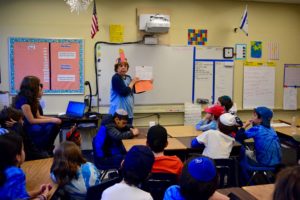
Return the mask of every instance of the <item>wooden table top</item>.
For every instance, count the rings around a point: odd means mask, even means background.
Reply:
[[[178,140],[179,139],[174,138],[168,138],[168,145],[165,150],[185,150],[188,148],[183,144]],[[124,146],[127,152],[132,146],[137,145],[146,145],[146,140],[145,138],[143,139],[128,139],[122,140]]]
[[[272,200],[274,188],[275,187],[274,184],[264,184],[266,185],[262,185],[250,186],[242,187],[242,188],[256,198],[260,200]]]
[[[39,189],[41,184],[44,184],[51,183],[53,187],[50,192],[50,199],[56,190],[58,186],[58,185],[53,182],[50,177],[50,169],[52,164],[53,158],[46,158],[48,159],[44,159],[29,161],[24,162],[21,166],[21,167],[26,175],[26,187],[27,191],[37,190]]]
[[[273,129],[275,130],[275,131],[280,134],[284,134],[285,135],[293,138],[297,141],[300,142],[300,128],[294,127],[296,128],[290,127],[277,127]]]
[[[279,121],[289,124],[291,124],[292,120],[288,120],[284,119],[285,120],[279,119]],[[297,120],[296,118],[296,124],[294,124],[298,127],[300,127],[300,120],[299,116]]]
[[[170,135],[172,137],[186,137],[193,136],[195,137],[201,134],[202,133],[201,131],[197,131],[195,127],[193,126],[166,126],[167,131],[168,135]]]

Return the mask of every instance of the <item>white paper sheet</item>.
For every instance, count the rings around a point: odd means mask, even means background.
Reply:
[[[284,90],[283,109],[286,110],[296,110],[297,108],[297,88],[291,87],[285,87]]]
[[[1,111],[4,107],[5,106],[9,106],[9,93],[3,93],[5,94],[0,94],[0,109]]]
[[[137,66],[135,68],[136,72],[135,74],[137,78],[138,76],[139,80],[152,80],[153,78],[153,67],[151,66]]]

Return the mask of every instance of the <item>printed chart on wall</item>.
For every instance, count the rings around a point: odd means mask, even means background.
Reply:
[[[15,95],[20,86],[22,79],[26,76],[31,75],[39,77],[44,86],[44,93],[53,94],[65,94],[69,93],[74,94],[80,94],[84,92],[83,77],[83,40],[75,39],[46,39],[24,38],[9,38],[9,54],[11,83],[10,84],[10,92]]]
[[[275,94],[275,70],[274,63],[247,62],[245,62],[244,67],[244,79],[243,102],[243,109],[250,109],[254,108],[258,106],[265,106],[270,108],[274,108]]]

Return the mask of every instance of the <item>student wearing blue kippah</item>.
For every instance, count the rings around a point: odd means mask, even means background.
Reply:
[[[140,145],[135,145],[130,149],[126,155],[124,162],[122,164],[122,168],[121,170],[123,175],[123,179],[121,182],[114,185],[108,188],[103,192],[101,200],[122,200],[120,199],[129,200],[151,200],[153,199],[150,193],[144,191],[139,189],[139,185],[146,180],[150,173],[154,162],[154,156],[150,148],[146,146]]]
[[[213,160],[207,157],[199,157],[193,158],[188,160],[184,165],[182,173],[179,179],[179,185],[174,185],[168,188],[165,193],[164,200],[228,200],[228,197],[216,191],[218,186],[218,175]]]
[[[129,65],[126,58],[124,56],[124,52],[121,57],[116,60],[116,63],[114,67],[114,71],[116,72],[113,76],[111,81],[110,100],[110,105],[109,114],[113,115],[118,109],[123,109],[127,111],[129,118],[127,123],[132,124],[133,120],[133,116],[134,98],[133,94],[134,92],[134,87],[135,83],[139,80],[136,77],[132,79],[127,73],[129,68]]]

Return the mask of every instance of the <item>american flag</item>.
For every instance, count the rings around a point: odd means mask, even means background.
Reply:
[[[95,1],[97,0],[94,0],[93,11],[92,21],[91,28],[91,38],[93,39],[96,34],[99,30],[98,26],[98,22],[96,9],[96,5]]]

